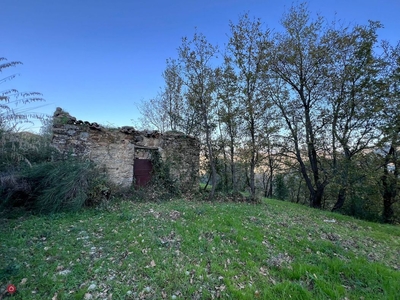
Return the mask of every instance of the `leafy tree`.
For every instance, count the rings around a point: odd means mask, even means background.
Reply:
[[[179,74],[179,66],[175,60],[169,59],[167,62],[167,67],[164,72],[163,75],[166,85],[163,93],[164,105],[165,110],[168,116],[169,126],[171,130],[182,130],[188,133],[188,134],[192,132],[191,127],[193,126],[187,126],[187,116],[184,114],[187,113],[187,104],[186,106],[182,93],[183,80],[176,74]]]
[[[291,145],[296,159],[299,163],[301,172],[310,193],[310,206],[320,208],[322,203],[324,190],[328,182],[327,174],[321,166],[319,137],[325,126],[324,121],[321,117],[321,112],[326,108],[325,93],[325,88],[322,83],[325,69],[330,53],[326,43],[323,18],[319,17],[315,20],[310,20],[309,13],[304,3],[297,7],[292,7],[281,21],[285,31],[277,34],[275,38],[276,42],[270,67],[271,77],[275,79],[275,88],[272,97],[284,120],[289,134],[287,142]],[[308,170],[305,158],[311,167]]]
[[[198,136],[200,132],[199,124],[198,120],[199,116],[197,112],[186,100],[184,96],[183,86],[183,82],[180,76],[181,71],[181,67],[175,59],[167,59],[167,66],[163,73],[163,75],[165,82],[165,86],[156,97],[144,102],[140,105],[139,110],[142,116],[141,120],[141,126],[147,128],[154,128],[162,133],[170,130],[175,131],[180,131],[186,134]]]
[[[387,93],[381,102],[384,107],[380,112],[381,121],[381,127],[383,135],[379,144],[381,148],[379,153],[383,159],[382,167],[383,173],[381,177],[381,181],[382,187],[381,192],[383,199],[383,208],[382,217],[384,222],[389,223],[393,222],[395,217],[394,213],[393,206],[399,199],[399,195],[400,184],[399,180],[400,157],[399,153],[400,149],[400,41],[396,46],[392,46],[386,42],[382,44],[385,54],[386,68],[387,72],[384,81],[387,86]]]
[[[178,49],[178,69],[179,73],[177,74],[185,87],[184,96],[192,111],[197,113],[201,128],[204,133],[207,157],[211,171],[211,181],[212,187],[209,198],[213,199],[217,182],[217,174],[215,158],[212,142],[212,136],[215,129],[214,119],[216,115],[216,94],[217,72],[211,65],[212,61],[216,56],[217,52],[217,47],[209,43],[204,35],[196,33],[191,41],[186,38],[182,38],[182,44]]]
[[[142,116],[140,119],[141,125],[147,129],[153,128],[162,133],[163,133],[170,129],[170,124],[168,116],[168,113],[166,109],[165,104],[162,92],[155,97],[147,101],[143,101],[138,108]]]
[[[228,155],[229,157],[230,175],[229,177],[225,169],[225,176],[226,182],[230,178],[230,186],[232,190],[237,191],[237,171],[235,159],[236,157],[236,147],[240,140],[240,134],[242,129],[241,122],[241,111],[238,94],[239,90],[237,83],[238,79],[233,66],[231,57],[225,55],[218,82],[218,119],[220,127],[219,129],[220,133],[220,146],[222,149],[225,163],[225,167],[228,163]],[[226,152],[226,148],[230,149]],[[228,188],[228,183],[225,184]]]
[[[370,22],[366,25],[345,26],[334,22],[330,25],[320,16],[312,18],[305,3],[289,9],[282,19],[283,31],[274,34],[264,28],[260,19],[252,19],[245,13],[236,24],[230,23],[231,32],[221,66],[213,67],[218,49],[207,42],[204,36],[196,33],[191,41],[185,38],[178,50],[178,60],[168,60],[164,76],[166,86],[153,105],[163,128],[178,129],[201,139],[204,160],[213,188],[211,198],[219,176],[221,189],[229,190],[248,185],[252,199],[262,178],[265,196],[281,192],[272,189],[277,180],[286,184],[287,196],[291,201],[304,203],[308,200],[309,206],[317,208],[331,208],[373,220],[381,209],[384,222],[394,222],[399,195],[398,153],[400,146],[399,88],[400,84],[400,45],[394,47],[385,42],[377,52],[378,31],[382,26],[380,22]]]
[[[357,154],[371,148],[379,135],[376,114],[379,108],[379,98],[382,90],[378,78],[381,69],[381,65],[374,52],[374,48],[377,42],[377,29],[381,27],[380,22],[370,22],[368,26],[356,26],[352,29],[344,28],[340,30],[331,30],[327,37],[331,43],[332,55],[325,79],[329,102],[332,131],[332,142],[333,174],[340,186],[336,202],[332,210],[340,209],[344,204],[348,190],[358,177],[350,177],[350,169],[354,167],[352,160]]]
[[[230,23],[231,31],[231,36],[228,45],[228,50],[234,64],[234,69],[237,70],[237,81],[238,95],[241,106],[240,112],[242,116],[244,131],[243,142],[247,150],[247,157],[249,161],[249,183],[251,198],[254,199],[256,194],[255,177],[256,168],[260,161],[260,157],[259,153],[265,144],[265,131],[269,121],[268,111],[271,106],[271,104],[266,97],[265,90],[267,88],[263,77],[268,61],[267,59],[271,50],[271,44],[269,34],[269,30],[263,30],[261,20],[251,20],[247,14],[240,18],[238,24]]]

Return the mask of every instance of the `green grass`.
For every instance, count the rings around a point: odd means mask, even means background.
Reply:
[[[84,210],[78,213],[65,213],[48,216],[33,216],[17,219],[0,219],[0,287],[3,292],[10,282],[18,288],[12,299],[66,299],[110,299],[208,299],[220,297],[228,299],[400,299],[400,227],[370,223],[281,201],[267,200],[262,204],[192,202],[176,200],[170,202],[156,203],[143,203],[121,202],[111,205],[108,210]]]

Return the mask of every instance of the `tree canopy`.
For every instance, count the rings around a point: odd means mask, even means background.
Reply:
[[[163,130],[180,130],[198,137],[203,143],[206,162],[204,172],[211,175],[213,188],[229,191],[248,190],[253,201],[262,193],[273,197],[275,187],[288,200],[307,204],[313,207],[340,211],[360,217],[392,222],[400,216],[398,197],[398,175],[399,126],[400,46],[379,40],[378,31],[383,25],[377,21],[370,21],[364,25],[329,22],[322,16],[312,16],[305,3],[290,8],[281,18],[282,30],[278,31],[266,27],[260,19],[253,19],[246,13],[235,23],[231,22],[228,42],[223,50],[209,43],[205,36],[196,32],[192,39],[184,37],[176,59],[168,59],[164,75],[166,85],[155,104],[153,99],[146,103],[150,109],[142,115],[150,122],[155,113],[163,123]]]

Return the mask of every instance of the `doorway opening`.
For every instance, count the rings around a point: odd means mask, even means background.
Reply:
[[[146,186],[151,180],[153,172],[152,155],[152,151],[158,151],[158,148],[148,147],[141,147],[135,146],[134,158],[133,167],[134,165],[133,171],[134,185],[135,189]]]

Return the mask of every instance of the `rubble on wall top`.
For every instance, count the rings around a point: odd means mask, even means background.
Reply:
[[[121,126],[120,132],[125,133],[131,134],[135,132],[135,131],[134,127],[130,126],[123,126],[122,128]]]
[[[158,131],[154,130],[147,130],[139,131],[134,128],[135,127],[129,126],[124,126],[119,129],[120,132],[128,134],[132,134],[136,135],[139,134],[146,137],[158,137],[161,135]]]
[[[53,115],[53,118],[57,118],[61,121],[55,122],[55,126],[57,123],[63,125],[67,124],[72,125],[85,125],[89,126],[90,129],[101,130],[103,129],[103,127],[97,123],[95,122],[92,123],[87,121],[78,120],[67,112],[62,110],[62,108],[58,107],[57,106],[56,110]]]
[[[79,120],[75,117],[72,116],[61,108],[57,107],[53,115],[54,122],[53,126],[58,128],[62,127],[66,125],[85,126],[88,128],[93,130],[109,132],[114,130],[106,128],[95,122],[91,122]],[[131,126],[124,126],[120,128],[116,128],[116,131],[126,134],[136,136],[137,139],[143,139],[143,137],[150,138],[158,138],[161,136],[174,138],[181,137],[196,139],[194,137],[186,135],[182,132],[174,130],[165,132],[164,135],[156,130],[144,130],[140,131]]]
[[[92,123],[87,121],[78,120],[60,107],[57,107],[53,115],[53,118],[57,118],[59,121],[54,122],[54,125],[67,125],[65,124],[72,125],[85,125],[92,129],[101,131],[104,130],[108,130],[99,124],[95,122]],[[124,127],[118,128],[119,132],[127,134],[137,135],[141,135],[147,137],[157,138],[162,134],[155,130],[151,130],[137,131],[134,127],[130,126],[122,126]]]

